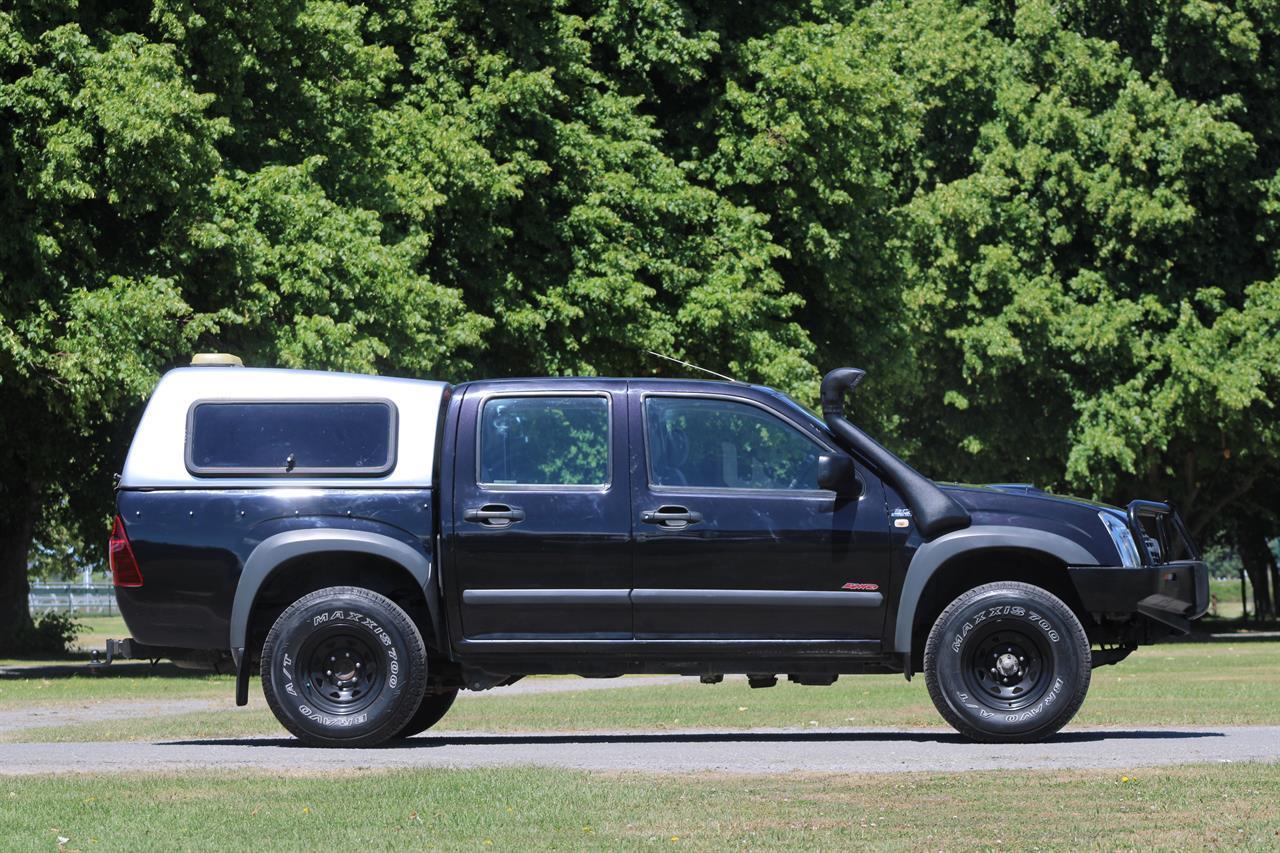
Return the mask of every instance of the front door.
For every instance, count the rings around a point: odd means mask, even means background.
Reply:
[[[632,639],[629,474],[624,382],[583,380],[559,382],[557,390],[528,391],[518,382],[471,386],[463,400],[454,473],[453,561],[460,590],[460,611],[463,634],[467,640]]]
[[[813,427],[803,428],[795,418],[745,389],[741,395],[631,391],[634,508],[633,523],[636,539],[635,589],[633,593],[636,639],[834,639],[871,640],[881,636],[889,567],[889,527],[880,480],[861,470],[857,495],[842,496],[817,488],[817,456],[838,450],[823,444]]]

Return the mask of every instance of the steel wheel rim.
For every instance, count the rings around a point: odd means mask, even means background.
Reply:
[[[1023,624],[999,621],[984,627],[981,633],[969,639],[967,652],[962,663],[962,673],[969,695],[990,709],[1006,712],[1018,711],[1036,703],[1050,687],[1054,674],[1052,650],[1045,638],[1036,632],[1029,632]]]
[[[360,713],[375,702],[385,685],[385,671],[376,639],[367,632],[346,625],[321,630],[309,638],[299,650],[298,659],[302,676],[302,695],[313,708],[326,714],[342,716]]]

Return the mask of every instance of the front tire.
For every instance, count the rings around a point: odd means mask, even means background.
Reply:
[[[924,675],[929,694],[941,715],[960,733],[979,742],[1035,742],[1053,735],[1071,720],[1085,699],[1091,677],[1091,645],[1079,620],[1066,604],[1046,590],[1025,583],[1003,582],[983,585],[962,594],[941,613],[929,634],[924,655]]]
[[[310,593],[291,604],[274,623],[263,646],[262,679],[266,701],[279,721],[299,739],[313,746],[366,747],[384,742],[404,729],[421,704],[427,682],[427,656],[422,636],[412,619],[393,601],[375,592],[357,587],[330,587]]]

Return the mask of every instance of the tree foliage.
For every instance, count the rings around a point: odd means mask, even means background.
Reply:
[[[1280,19],[1267,1],[965,4],[940,0],[797,4],[554,2],[272,0],[248,5],[170,0],[125,4],[16,1],[0,12],[0,415],[0,599],[16,614],[26,556],[41,519],[96,540],[132,420],[160,372],[198,349],[233,349],[252,363],[460,378],[518,373],[651,373],[668,369],[643,354],[655,348],[814,400],[819,370],[850,362],[870,369],[856,412],[872,431],[934,476],[973,480],[1016,479],[1117,500],[1136,494],[1177,499],[1201,535],[1275,536],[1279,433],[1273,404],[1280,386],[1280,67]]]

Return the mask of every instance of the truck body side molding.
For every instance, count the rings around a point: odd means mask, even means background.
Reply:
[[[849,591],[768,590],[734,589],[635,589],[631,595],[632,601],[645,601],[652,604],[673,605],[714,606],[720,604],[768,606],[779,604],[794,604],[822,607],[833,607],[876,608],[882,605],[882,596],[879,592]]]

